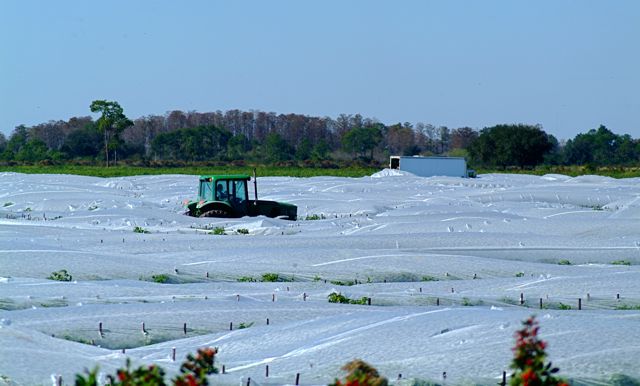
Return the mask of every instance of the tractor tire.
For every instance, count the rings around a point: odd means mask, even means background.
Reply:
[[[209,217],[228,218],[229,216],[229,212],[223,209],[214,209],[201,213],[199,217]]]

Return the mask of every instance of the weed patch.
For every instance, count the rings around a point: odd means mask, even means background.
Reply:
[[[345,296],[340,293],[332,292],[332,293],[328,295],[328,300],[330,303],[353,304],[365,305],[369,302],[367,297],[363,297],[359,299],[352,299]]]
[[[136,226],[133,230],[134,233],[146,234],[150,233],[149,231],[139,226]]]
[[[50,280],[63,281],[67,282],[72,281],[72,276],[64,269],[61,270],[50,273],[52,274],[46,278]]]
[[[618,304],[615,309],[618,310],[640,310],[640,305],[634,305],[622,304]]]
[[[616,260],[611,262],[611,265],[623,265],[630,266],[631,264],[631,262],[627,260]]]
[[[290,282],[294,280],[292,279],[283,277],[276,273],[263,273],[260,281],[265,282]]]
[[[216,235],[225,235],[225,228],[223,227],[217,226],[210,232],[209,233],[209,234]]]

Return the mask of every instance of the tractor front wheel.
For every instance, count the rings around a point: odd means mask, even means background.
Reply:
[[[229,216],[229,212],[223,209],[214,209],[201,213],[199,217],[209,217],[228,218]]]

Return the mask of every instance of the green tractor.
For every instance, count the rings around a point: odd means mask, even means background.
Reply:
[[[281,217],[290,220],[297,220],[297,207],[291,204],[272,201],[258,200],[257,193],[257,180],[254,173],[253,181],[254,185],[254,200],[249,199],[248,186],[251,179],[249,175],[238,174],[240,175],[204,175],[199,178],[198,200],[184,202],[188,209],[188,215],[196,217],[229,217],[258,216],[262,215],[274,218]]]

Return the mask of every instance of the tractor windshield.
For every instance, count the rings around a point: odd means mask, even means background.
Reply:
[[[244,180],[235,180],[237,181],[233,181],[233,193],[236,203],[242,203],[247,200],[247,196],[246,181]]]
[[[228,180],[219,180],[217,181],[216,182],[216,195],[215,199],[218,201],[228,201],[229,197],[229,193]]]
[[[234,207],[242,205],[247,201],[247,188],[245,180],[234,180],[217,180],[215,187],[216,200],[229,202]]]
[[[200,180],[200,186],[199,193],[200,199],[207,200],[211,200],[213,197],[212,185],[211,180]]]

